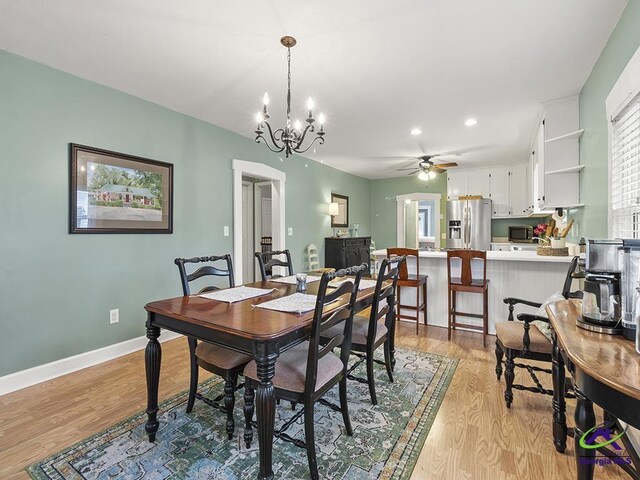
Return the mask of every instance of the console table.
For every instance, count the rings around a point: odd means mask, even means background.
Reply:
[[[574,438],[576,455],[577,475],[578,480],[592,480],[596,464],[606,462],[618,464],[633,478],[640,479],[640,459],[619,421],[640,429],[640,355],[636,352],[634,343],[617,336],[595,333],[576,327],[576,319],[580,316],[581,302],[576,300],[567,300],[550,304],[546,308],[553,331],[553,436],[555,449],[561,453],[565,451],[567,434],[565,396],[565,366],[572,378],[576,399]],[[584,448],[580,441],[585,434],[595,432],[596,420],[593,406],[594,402],[605,411],[606,432],[613,438],[622,433],[621,437],[609,445],[596,448],[587,434],[584,443],[592,448]]]
[[[370,265],[371,262],[370,257],[371,237],[346,237],[342,238],[336,237],[325,238],[325,258],[324,267],[332,267],[336,269],[341,269],[366,263]]]

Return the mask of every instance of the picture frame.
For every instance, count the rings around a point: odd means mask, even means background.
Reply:
[[[337,203],[339,208],[339,214],[331,217],[331,227],[337,227],[339,228],[344,227],[348,227],[349,219],[349,200],[348,196],[332,193],[331,198],[331,203]]]
[[[173,164],[78,144],[70,143],[69,234],[97,234],[101,233],[114,234],[141,233],[173,234]]]

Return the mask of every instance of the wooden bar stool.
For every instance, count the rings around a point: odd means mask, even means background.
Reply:
[[[448,295],[448,339],[451,340],[451,330],[459,327],[482,332],[483,336],[483,346],[486,346],[486,336],[488,333],[488,287],[489,281],[486,277],[486,251],[472,250],[451,250],[447,251]],[[456,296],[457,292],[465,292],[482,294],[483,298],[483,314],[460,312],[456,310]],[[482,318],[483,322],[482,326],[459,323],[455,320],[457,316],[476,318]],[[473,259],[481,259],[483,264],[482,271],[482,278],[473,278],[472,263]],[[458,269],[453,273],[457,276],[452,276],[452,260],[458,259],[460,264]]]
[[[428,275],[420,275],[419,252],[417,249],[400,248],[387,248],[387,258],[398,256],[415,257],[416,261],[416,275],[408,274],[407,261],[401,263],[399,267],[400,269],[397,284],[397,313],[396,317],[400,319],[404,318],[416,321],[416,333],[419,333],[419,319],[420,311],[423,310],[424,318],[424,325],[427,326],[427,285]],[[410,287],[416,289],[416,305],[405,305],[401,304],[401,291],[402,287]],[[415,311],[415,316],[401,314],[401,308],[403,308]],[[422,292],[423,302],[420,304],[420,289]]]

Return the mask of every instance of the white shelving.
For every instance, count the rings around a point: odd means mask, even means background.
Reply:
[[[579,130],[552,138],[547,139],[546,138],[545,143],[550,143],[563,140],[574,139],[579,139],[584,131],[584,129],[581,129]]]
[[[548,175],[569,174],[573,173],[577,173],[583,170],[584,166],[585,165],[579,165],[575,166],[546,172],[545,174]]]

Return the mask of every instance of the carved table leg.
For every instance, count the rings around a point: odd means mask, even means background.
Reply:
[[[274,436],[275,410],[275,390],[272,381],[275,371],[275,365],[278,354],[273,350],[276,346],[261,344],[257,346],[258,351],[255,357],[257,368],[257,374],[259,381],[255,396],[255,406],[258,426],[257,433],[259,443],[260,463],[260,469],[258,478],[262,480],[270,480],[274,478],[272,468],[272,447]]]
[[[580,441],[584,433],[594,427],[596,422],[592,401],[587,398],[578,388],[574,386],[574,390],[577,401],[575,413],[575,433],[574,435],[578,480],[592,480],[594,472],[594,463],[596,450],[592,449],[585,449],[580,446]]]
[[[148,342],[145,351],[145,363],[147,387],[147,407],[146,412],[148,416],[148,420],[145,427],[150,442],[154,442],[159,425],[157,418],[158,406],[158,390],[160,373],[161,357],[161,349],[160,344],[157,339],[160,335],[160,328],[155,326],[151,325],[151,313],[149,313],[146,326]]]
[[[563,454],[566,448],[567,428],[566,420],[565,383],[565,365],[557,343],[557,339],[554,334],[553,340],[552,361],[553,397],[552,405],[553,407],[553,440],[556,451]]]

